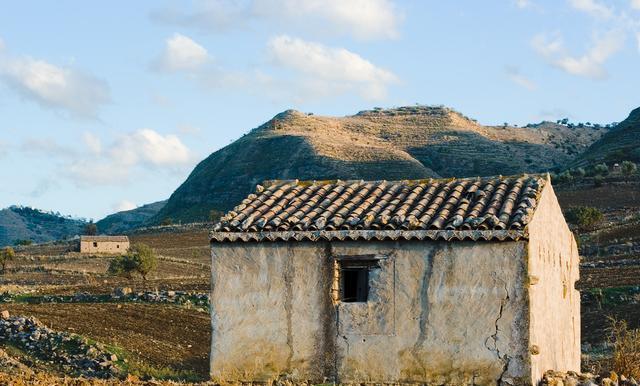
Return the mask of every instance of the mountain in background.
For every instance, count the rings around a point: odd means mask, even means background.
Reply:
[[[172,194],[167,203],[149,222],[158,223],[170,217],[173,221],[200,221],[230,209],[259,183],[272,179],[405,179],[454,176],[458,177],[519,174],[525,172],[542,172],[563,167],[608,131],[604,128],[585,127],[580,129],[570,128],[565,125],[547,122],[525,127],[503,126],[484,126],[451,109],[444,107],[410,106],[391,109],[376,109],[345,117],[322,117],[291,110],[285,111],[231,144],[215,152],[198,164],[184,183]]]
[[[578,157],[572,166],[583,167],[603,162],[608,164],[617,163],[624,161],[640,162],[640,108],[635,108],[626,119],[618,124],[611,130],[605,134]]]
[[[271,179],[299,179],[314,180],[337,179],[414,179],[434,177],[459,177],[515,174],[565,170],[571,167],[588,166],[601,162],[640,161],[640,108],[634,110],[621,124],[604,126],[545,122],[518,127],[508,125],[484,126],[451,109],[444,107],[411,106],[391,109],[375,109],[344,117],[323,117],[291,110],[281,113],[231,144],[215,152],[199,163],[186,180],[167,200],[110,215],[97,222],[99,233],[112,234],[124,233],[139,227],[158,224],[170,219],[174,222],[207,221],[230,209],[254,189],[255,185]],[[12,207],[0,211],[0,245],[12,244],[17,240],[48,241],[72,236],[80,233],[87,222],[29,208]]]
[[[167,201],[165,200],[138,207],[134,209],[119,212],[109,215],[96,223],[97,228],[99,233],[103,234],[120,234],[136,228],[142,227],[145,223],[159,212],[165,205]]]
[[[67,216],[63,216],[58,213],[47,212],[27,207],[12,206],[8,208],[0,210],[0,246],[11,245],[21,240],[27,240],[38,243],[68,238],[81,234],[84,227],[87,223],[82,219],[75,219]]]

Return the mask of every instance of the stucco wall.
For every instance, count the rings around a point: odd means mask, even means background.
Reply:
[[[528,311],[524,287],[526,242],[461,242],[389,241],[385,242],[338,242],[334,243],[282,242],[213,244],[211,308],[212,312],[211,375],[218,380],[266,380],[286,375],[295,380],[354,382],[359,381],[413,381],[433,384],[458,383],[494,384],[500,377],[526,383],[530,373],[528,362]],[[368,303],[332,303],[332,289],[334,270],[333,256],[362,254],[384,255],[379,268],[371,271]]]
[[[530,341],[532,352],[538,354],[532,355],[532,376],[534,380],[540,379],[545,371],[551,369],[562,371],[580,371],[580,296],[574,285],[579,278],[579,257],[576,242],[564,219],[552,187],[548,182],[541,195],[538,207],[528,227],[529,233],[529,247],[530,315]]]
[[[97,241],[97,247],[95,247],[93,241],[80,241],[80,253],[102,253],[111,254],[126,253],[126,252],[130,245],[129,242],[124,241],[120,242],[110,241]]]

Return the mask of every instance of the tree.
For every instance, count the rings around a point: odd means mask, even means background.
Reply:
[[[621,170],[623,174],[628,176],[629,175],[635,174],[637,170],[637,166],[634,162],[630,161],[623,161],[621,164]]]
[[[609,170],[608,166],[604,163],[602,163],[594,166],[594,174],[597,175],[605,176],[605,175],[609,174]]]
[[[112,275],[125,277],[131,279],[134,273],[139,274],[145,281],[148,274],[156,268],[158,263],[156,255],[152,248],[145,244],[139,243],[131,246],[126,255],[116,257],[111,261],[107,272]]]
[[[97,234],[98,232],[97,225],[91,221],[87,224],[86,224],[83,231],[84,235],[87,235],[92,236]]]
[[[601,211],[597,208],[593,207],[587,207],[581,206],[579,207],[574,207],[567,211],[566,216],[567,221],[571,223],[579,226],[580,228],[585,229],[592,227],[598,223],[603,220],[603,215]]]
[[[173,224],[173,220],[171,218],[167,217],[162,220],[160,224],[162,226],[166,226],[171,225]]]
[[[9,247],[4,247],[0,253],[0,264],[2,268],[2,273],[6,272],[5,271],[7,261],[12,261],[15,257],[15,252],[13,248]]]

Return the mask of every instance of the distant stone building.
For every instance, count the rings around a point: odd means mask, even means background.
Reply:
[[[130,245],[129,240],[127,236],[80,236],[80,252],[83,253],[112,254],[125,254]]]
[[[281,378],[297,381],[355,383],[498,384],[535,385],[547,369],[580,371],[580,297],[574,286],[579,277],[579,258],[576,243],[563,217],[548,176],[505,177],[387,182],[343,181],[319,182],[277,181],[266,184],[224,216],[211,233],[212,258],[211,305],[212,330],[210,366],[213,379],[231,381],[264,381]]]

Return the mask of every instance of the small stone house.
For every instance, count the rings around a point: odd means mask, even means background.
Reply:
[[[125,254],[131,244],[127,236],[80,236],[80,252],[83,253],[108,254]]]
[[[212,262],[211,317],[212,328],[210,366],[212,379],[231,381],[265,381],[282,378],[294,381],[359,383],[487,384],[535,385],[546,370],[580,371],[580,297],[574,286],[579,277],[579,258],[576,243],[563,217],[548,176],[525,176],[411,181],[325,181],[321,182],[275,181],[264,184],[223,217],[211,233]]]

